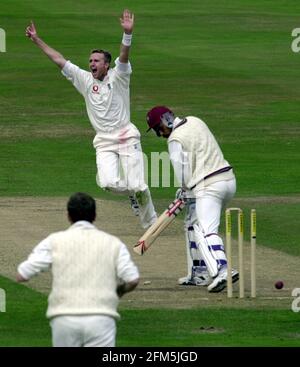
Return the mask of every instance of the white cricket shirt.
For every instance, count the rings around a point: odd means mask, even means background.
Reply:
[[[115,61],[115,67],[109,70],[103,81],[94,78],[91,72],[82,69],[68,61],[67,61],[61,73],[69,80],[70,80],[77,90],[81,93],[85,100],[87,112],[91,123],[96,132],[109,132],[117,128],[122,127],[130,122],[130,95],[129,91],[130,75],[132,71],[130,62],[126,63],[121,63],[118,57]]]
[[[232,170],[214,175],[208,178],[205,178],[221,169],[229,166],[229,163],[225,160],[222,152],[215,138],[205,123],[198,118],[188,115],[186,123],[176,129],[181,121],[179,118],[174,119],[173,130],[168,140],[168,145],[170,157],[176,177],[180,184],[187,189],[194,187],[201,184],[206,186],[217,181],[229,180],[234,178]]]
[[[26,261],[19,266],[18,270],[21,275],[26,278],[52,265],[52,288],[48,300],[47,318],[51,318],[60,315],[76,315],[99,314],[119,318],[117,310],[119,299],[116,291],[119,279],[128,283],[138,278],[138,271],[131,259],[126,247],[118,238],[99,230],[90,223],[85,221],[78,221],[66,230],[54,233],[38,245]]]
[[[40,272],[45,271],[49,269],[52,263],[52,252],[51,235],[45,239],[40,242],[33,250],[26,261],[25,261],[18,266],[18,273],[25,279],[29,279]],[[117,277],[127,282],[131,282],[139,277],[139,273],[137,268],[131,259],[130,254],[125,244],[121,242],[121,246],[117,262]],[[97,229],[94,225],[89,222],[85,221],[79,221],[71,225],[70,229],[83,228],[90,229]]]

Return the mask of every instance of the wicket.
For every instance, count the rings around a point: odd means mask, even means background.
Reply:
[[[232,278],[232,256],[231,235],[232,231],[231,212],[237,211],[238,215],[238,259],[239,281],[239,297],[243,299],[245,295],[244,274],[243,244],[244,234],[244,219],[243,210],[240,208],[235,208],[227,208],[225,212],[226,236],[226,244],[227,266],[228,273],[227,278],[227,295],[230,299],[233,295]],[[251,297],[254,298],[256,297],[256,258],[255,254],[256,250],[256,210],[251,208],[251,213],[250,217],[251,223],[251,247],[250,263],[251,283]]]
[[[6,34],[4,29],[0,28],[0,52],[6,52]]]

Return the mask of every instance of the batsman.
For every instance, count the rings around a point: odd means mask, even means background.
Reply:
[[[227,260],[222,239],[218,233],[222,208],[234,195],[236,191],[236,181],[233,169],[225,159],[218,143],[206,124],[199,118],[192,116],[182,118],[176,117],[168,107],[162,106],[155,106],[147,114],[148,131],[152,129],[158,137],[162,136],[168,140],[168,148],[170,157],[176,177],[181,186],[178,196],[185,200],[187,208],[187,212],[185,224],[188,261],[188,276],[179,280],[179,284],[194,285],[208,285],[208,292],[221,292],[227,285]],[[238,281],[239,276],[237,270],[232,270],[232,282]]]

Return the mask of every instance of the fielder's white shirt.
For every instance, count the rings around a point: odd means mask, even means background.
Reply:
[[[124,126],[130,122],[130,98],[129,91],[130,75],[132,71],[130,62],[126,63],[121,63],[118,57],[115,61],[115,67],[109,70],[103,81],[94,78],[91,72],[82,69],[68,61],[66,63],[62,70],[62,74],[69,80],[70,80],[77,90],[81,93],[85,100],[87,112],[91,123],[96,132],[109,132],[117,128]]]
[[[48,270],[52,263],[52,247],[50,239],[50,235],[48,237],[40,242],[33,250],[26,261],[25,261],[18,266],[18,272],[23,278],[27,280],[42,271]],[[117,276],[121,279],[126,282],[131,282],[139,277],[139,273],[137,268],[131,259],[130,254],[125,244],[122,242],[117,262]],[[70,226],[73,228],[97,228],[89,222],[85,221],[79,221]]]

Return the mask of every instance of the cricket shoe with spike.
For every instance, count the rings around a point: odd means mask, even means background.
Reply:
[[[135,216],[139,216],[140,212],[139,204],[138,203],[136,199],[135,195],[130,195],[129,198],[131,207],[133,212]]]
[[[222,270],[221,268],[218,274],[207,288],[210,293],[216,293],[220,292],[224,289],[226,288],[227,282],[227,268],[223,268]],[[232,283],[236,282],[239,278],[239,274],[237,270],[233,269],[232,270]]]
[[[179,285],[190,286],[206,286],[211,283],[211,279],[207,271],[199,271],[197,266],[193,266],[191,276],[189,276],[183,277],[178,279],[178,283]]]

